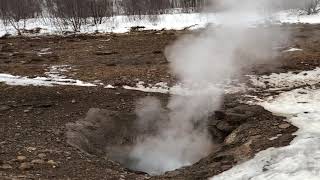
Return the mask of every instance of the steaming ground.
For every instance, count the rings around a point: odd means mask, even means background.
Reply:
[[[218,21],[223,22],[219,27],[209,27],[197,33],[183,36],[166,48],[165,55],[169,63],[171,71],[177,78],[178,82],[183,83],[188,89],[192,88],[194,83],[200,83],[200,92],[196,94],[192,94],[188,96],[170,96],[168,104],[166,105],[167,111],[163,111],[161,103],[156,99],[143,100],[136,112],[138,116],[139,127],[143,129],[143,124],[157,124],[157,119],[167,119],[159,125],[155,125],[156,132],[151,135],[145,135],[139,136],[132,149],[129,155],[138,162],[135,166],[136,170],[144,171],[150,174],[159,174],[185,166],[190,165],[209,155],[214,150],[214,143],[215,139],[209,131],[208,124],[210,121],[209,117],[215,114],[215,112],[221,108],[223,100],[224,92],[216,88],[207,89],[210,83],[216,84],[221,83],[233,77],[238,77],[244,67],[249,68],[263,63],[268,64],[277,57],[279,51],[274,47],[282,47],[287,45],[290,40],[290,32],[277,27],[256,27],[252,28],[252,23],[250,17],[258,17],[267,21],[270,17],[265,11],[274,12],[278,10],[275,6],[275,1],[262,1],[258,3],[254,1],[244,1],[241,3],[231,0],[225,1],[215,1],[214,7],[207,7],[208,10],[221,9],[219,16],[217,16]],[[303,7],[303,2],[301,1],[290,1],[292,6]],[[155,115],[156,119],[149,119]]]
[[[130,170],[111,160],[110,154],[123,155],[127,153],[128,147],[139,134],[150,134],[157,132],[147,128],[143,131],[134,129],[126,129],[126,127],[137,127],[130,125],[136,109],[136,102],[147,96],[157,97],[164,111],[167,111],[168,94],[164,93],[144,92],[123,89],[123,86],[137,88],[136,84],[142,81],[146,87],[162,82],[158,87],[167,82],[167,87],[172,87],[177,81],[170,72],[168,64],[163,54],[166,45],[170,44],[178,37],[189,32],[177,31],[141,32],[122,35],[58,37],[22,38],[0,39],[0,72],[13,75],[32,79],[38,77],[48,77],[46,73],[55,65],[70,65],[71,69],[62,73],[68,79],[79,80],[97,85],[90,87],[68,86],[55,85],[50,87],[44,86],[14,86],[4,83],[0,83],[0,177],[4,179],[16,178],[69,179],[204,179],[209,178],[253,157],[257,153],[270,147],[281,147],[289,145],[297,128],[284,121],[258,106],[250,106],[240,103],[277,95],[283,91],[312,86],[317,87],[319,59],[320,55],[318,50],[319,42],[319,25],[289,25],[281,28],[288,28],[292,31],[293,41],[280,49],[282,53],[273,65],[262,65],[250,67],[238,81],[246,85],[253,83],[256,87],[250,86],[246,93],[239,91],[235,94],[230,94],[223,97],[220,111],[226,113],[226,117],[209,118],[208,126],[211,134],[215,134],[216,141],[212,151],[209,155],[192,165],[159,176],[151,177],[143,173]],[[98,139],[89,142],[97,146],[89,146],[81,151],[67,142],[66,133],[68,128],[64,125],[85,119],[88,111],[97,112],[99,108],[104,117],[108,114],[123,121],[117,121],[120,125],[107,122],[104,127],[111,131],[105,135],[108,141],[101,141],[122,147],[107,150],[109,156],[96,150],[103,146]],[[294,90],[279,96],[285,98],[277,101],[277,108],[293,95],[299,97],[300,102],[308,102],[306,108],[313,102],[308,90],[303,91]],[[44,48],[50,48],[51,54],[37,55]],[[248,75],[259,75],[259,80],[250,81]],[[89,130],[94,131],[99,125],[92,123]],[[156,100],[152,100],[153,107],[160,107]],[[277,171],[277,166],[272,166],[269,173]],[[298,51],[285,51],[292,48],[303,49]],[[280,76],[274,75],[268,76],[272,73],[285,73]],[[119,160],[126,163],[128,159],[121,159],[122,155]],[[253,172],[244,168],[244,173]],[[275,88],[273,84],[278,84],[282,86]],[[261,173],[260,168],[253,173]],[[104,88],[109,85],[116,88]],[[178,86],[170,91],[177,91]],[[181,94],[188,94],[187,90]],[[272,101],[265,103],[272,105]],[[150,110],[141,110],[145,113]],[[102,117],[99,122],[104,122]],[[183,126],[188,124],[179,123]],[[101,135],[100,131],[95,132]]]

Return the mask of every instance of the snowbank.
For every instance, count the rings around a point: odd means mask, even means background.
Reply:
[[[212,178],[211,180],[289,180],[318,180],[320,176],[320,94],[320,90],[313,87],[306,88],[299,88],[280,94],[279,96],[266,98],[264,102],[258,103],[267,110],[275,114],[287,117],[287,121],[299,128],[299,130],[294,134],[298,136],[293,140],[289,146],[278,148],[271,148],[259,153],[252,159],[242,164],[238,165],[223,173]],[[319,82],[319,68],[312,71],[305,71],[297,74],[287,73],[275,74],[254,79],[260,79],[258,83],[254,84],[260,87],[265,80],[269,81],[270,86],[274,88],[291,87],[303,84],[314,84]]]
[[[235,167],[230,170],[212,178],[211,180],[289,180],[318,180],[320,176],[320,94],[320,90],[304,89],[297,89],[292,91],[284,93],[277,97],[261,104],[268,111],[288,117],[287,121],[298,127],[300,129],[295,134],[298,136],[293,140],[289,146],[278,148],[271,148],[259,153],[251,160]]]

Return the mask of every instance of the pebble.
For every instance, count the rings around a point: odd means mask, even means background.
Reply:
[[[26,160],[28,158],[25,156],[17,156],[17,160],[21,162]]]
[[[30,163],[24,162],[25,163],[21,163],[21,165],[19,167],[20,170],[26,171],[32,169],[33,167]]]
[[[43,164],[46,162],[44,160],[40,159],[34,159],[36,160],[32,160],[31,163],[34,164]]]
[[[47,154],[42,153],[38,154],[38,157],[42,159],[43,159],[47,156],[45,155]]]
[[[35,151],[37,148],[33,147],[28,147],[25,149],[29,152]]]
[[[72,99],[71,103],[74,104],[76,103],[76,100],[74,99]]]
[[[46,164],[52,165],[53,168],[57,167],[57,163],[55,161],[51,160],[50,160],[46,162],[48,163]]]
[[[6,105],[0,105],[0,112],[3,112],[8,110],[12,108],[11,107]]]
[[[291,125],[287,123],[283,124],[280,124],[278,127],[282,129],[286,129],[290,127]]]
[[[2,164],[4,165],[0,166],[0,170],[5,170],[12,169],[12,166],[8,164]]]

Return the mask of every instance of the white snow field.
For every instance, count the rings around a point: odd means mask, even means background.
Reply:
[[[102,24],[97,25],[97,26],[90,24],[83,26],[79,33],[93,33],[97,31],[104,33],[125,33],[130,31],[131,27],[142,26],[146,27],[142,30],[160,30],[164,29],[171,30],[181,30],[185,28],[190,27],[190,29],[203,27],[209,22],[214,21],[214,16],[216,16],[212,14],[188,13],[184,13],[180,14],[165,14],[157,16],[145,15],[139,16],[135,15],[129,16],[115,16],[105,20]],[[42,19],[37,18],[33,19],[28,19],[26,22],[26,29],[30,29],[41,28],[40,35],[46,35],[59,34],[63,31],[72,31],[72,27],[67,27],[62,29],[56,26],[52,23],[50,19]],[[17,34],[16,30],[10,26],[4,26],[0,20],[0,36],[9,33],[14,35]]]
[[[210,179],[213,180],[320,180],[320,89],[316,88],[315,84],[320,82],[317,78],[319,69],[312,71],[305,71],[293,76],[292,73],[273,74],[268,78],[265,75],[260,82],[263,82],[263,79],[267,79],[272,82],[273,88],[282,88],[282,84],[283,83],[288,84],[288,87],[293,82],[291,86],[295,88],[296,84],[310,83],[311,86],[304,88],[299,88],[286,92],[284,92],[275,97],[269,97],[264,100],[264,102],[257,103],[264,107],[267,110],[275,114],[287,117],[287,121],[299,128],[299,130],[294,134],[298,136],[287,146],[279,148],[270,148],[257,154],[254,158],[242,164],[238,165],[223,173]],[[300,75],[302,74],[311,74],[304,79]],[[280,83],[276,83],[278,78],[283,81]]]
[[[181,30],[185,28],[193,29],[202,28],[208,24],[219,25],[223,23],[219,21],[221,14],[217,13],[182,13],[178,14],[164,14],[156,16],[148,15],[136,16],[138,15],[126,16],[116,16],[106,19],[103,23],[96,26],[92,24],[84,25],[79,33],[93,33],[97,31],[104,33],[125,33],[130,31],[131,27],[141,26],[145,27],[144,30],[160,30],[164,29],[169,30]],[[247,16],[243,18],[247,22],[249,22],[254,25],[257,24],[261,24],[266,22],[273,23],[309,23],[316,24],[320,23],[320,14],[310,15],[298,15],[300,12],[290,11],[283,11],[272,15],[267,19],[254,15]],[[26,20],[26,29],[28,30],[37,28],[41,28],[40,35],[51,35],[60,34],[64,31],[72,31],[71,27],[56,27],[49,18],[36,18]],[[12,26],[4,26],[0,20],[0,37],[7,33],[14,35],[18,34]],[[23,22],[21,22],[20,27],[23,27]]]

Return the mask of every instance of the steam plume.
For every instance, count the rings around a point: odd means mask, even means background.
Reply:
[[[221,11],[217,17],[220,22],[223,22],[221,26],[208,28],[202,32],[197,34],[186,35],[170,46],[166,50],[166,56],[170,63],[170,67],[172,71],[187,88],[195,90],[194,94],[185,97],[179,96],[172,96],[167,106],[163,108],[159,100],[152,98],[147,98],[140,101],[137,111],[140,121],[139,127],[154,126],[156,130],[152,135],[140,137],[130,154],[130,158],[135,162],[132,165],[134,169],[141,170],[153,174],[159,174],[166,171],[171,170],[194,163],[209,154],[214,147],[214,143],[207,131],[207,124],[208,116],[218,109],[221,103],[223,96],[223,91],[216,88],[212,88],[211,84],[222,83],[228,79],[240,74],[243,67],[248,67],[261,62],[265,63],[273,59],[277,54],[275,48],[288,41],[289,34],[279,28],[268,26],[260,26],[252,27],[252,17],[267,20],[268,14],[280,8],[288,8],[288,1],[270,0],[246,0],[242,1],[232,0],[213,0],[212,5],[208,10],[218,9]],[[302,0],[297,0],[289,2],[290,8],[300,6]]]

